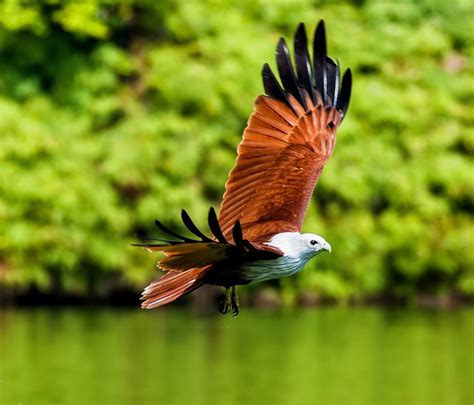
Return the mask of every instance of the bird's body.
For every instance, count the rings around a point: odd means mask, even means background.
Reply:
[[[250,283],[260,282],[292,276],[298,273],[304,267],[311,257],[288,256],[284,255],[275,259],[267,260],[261,260],[248,263],[242,266],[240,270],[244,279],[250,280]]]
[[[302,234],[295,232],[285,232],[274,235],[266,244],[278,249],[284,254],[274,259],[249,262],[242,266],[241,271],[243,277],[251,282],[259,282],[291,276],[302,270],[309,260],[318,254],[324,251],[331,251],[331,247],[323,238],[318,235],[312,234]],[[316,245],[311,245],[312,240],[316,242]]]
[[[304,25],[300,24],[294,38],[296,74],[285,41],[281,39],[277,48],[277,64],[283,89],[266,63],[261,74],[267,96],[258,96],[254,111],[249,119],[240,144],[236,164],[230,173],[218,217],[212,207],[209,213],[208,223],[213,236],[208,237],[198,229],[186,212],[182,210],[182,220],[186,226],[198,239],[182,236],[164,226],[161,222],[155,221],[160,230],[169,236],[158,243],[144,243],[139,245],[151,251],[161,251],[166,257],[158,261],[158,267],[167,273],[144,290],[142,308],[153,308],[166,304],[206,284],[226,286],[226,299],[219,308],[222,313],[230,312],[238,314],[238,301],[234,286],[290,276],[300,271],[311,258],[323,251],[330,251],[331,247],[320,235],[300,233],[305,213],[314,188],[325,164],[331,155],[335,145],[336,131],[346,112],[350,98],[351,72],[346,70],[340,85],[339,65],[326,56],[326,45],[324,25],[321,21],[315,32],[312,65],[309,56]]]

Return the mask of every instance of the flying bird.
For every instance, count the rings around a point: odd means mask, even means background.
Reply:
[[[303,23],[299,25],[294,36],[294,65],[284,37],[279,40],[276,50],[276,61],[280,83],[267,63],[262,68],[263,87],[266,95],[258,96],[239,145],[237,160],[229,175],[218,214],[211,207],[208,217],[208,223],[212,236],[206,235],[195,225],[186,211],[182,211],[182,222],[195,237],[181,236],[156,219],[155,224],[167,237],[148,243],[134,244],[153,252],[162,252],[165,256],[156,264],[166,274],[145,288],[142,295],[142,308],[151,309],[167,304],[206,284],[222,286],[226,289],[225,299],[219,304],[219,311],[224,314],[230,312],[235,316],[240,312],[236,286],[294,275],[302,269],[310,259],[324,251],[331,251],[331,245],[321,236],[310,233],[300,233],[304,217],[314,188],[326,163],[334,149],[337,130],[346,113],[350,98],[352,79],[350,69],[346,70],[341,81],[339,65],[327,56],[324,21],[320,21],[314,33],[312,60],[310,58],[305,27]]]

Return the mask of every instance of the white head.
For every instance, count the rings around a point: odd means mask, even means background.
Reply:
[[[307,260],[311,259],[314,256],[324,251],[328,251],[331,252],[331,246],[324,238],[318,235],[309,233],[301,234],[297,232],[285,232],[274,235],[266,244],[276,247],[281,250],[284,254],[286,256]]]

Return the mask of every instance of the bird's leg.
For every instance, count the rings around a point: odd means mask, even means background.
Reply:
[[[232,311],[233,317],[236,317],[239,313],[239,301],[235,286],[232,286],[231,289],[231,299]]]
[[[227,314],[230,310],[232,305],[231,296],[231,288],[226,288],[224,300],[219,303],[218,309],[221,314]]]

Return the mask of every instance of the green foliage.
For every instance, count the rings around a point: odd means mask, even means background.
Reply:
[[[157,217],[179,229],[179,209],[184,206],[202,227],[210,204],[217,207],[255,96],[261,93],[260,69],[264,62],[273,60],[274,46],[280,34],[290,38],[298,22],[305,21],[311,30],[321,17],[327,24],[330,54],[352,68],[354,75],[353,97],[347,118],[340,129],[337,148],[322,177],[309,210],[304,229],[323,234],[333,245],[333,255],[317,257],[299,277],[297,283],[284,284],[285,295],[292,298],[291,288],[337,299],[373,297],[385,294],[398,297],[413,297],[418,293],[474,295],[474,269],[472,208],[474,179],[469,155],[472,151],[473,49],[470,2],[410,1],[399,3],[369,1],[273,3],[264,1],[243,3],[130,1],[117,3],[101,0],[78,2],[3,0],[0,4],[0,126],[1,195],[0,274],[2,283],[24,288],[34,285],[45,291],[59,288],[69,293],[104,292],[112,279],[136,288],[154,276],[154,258],[128,246],[138,232],[156,233],[151,222]]]

